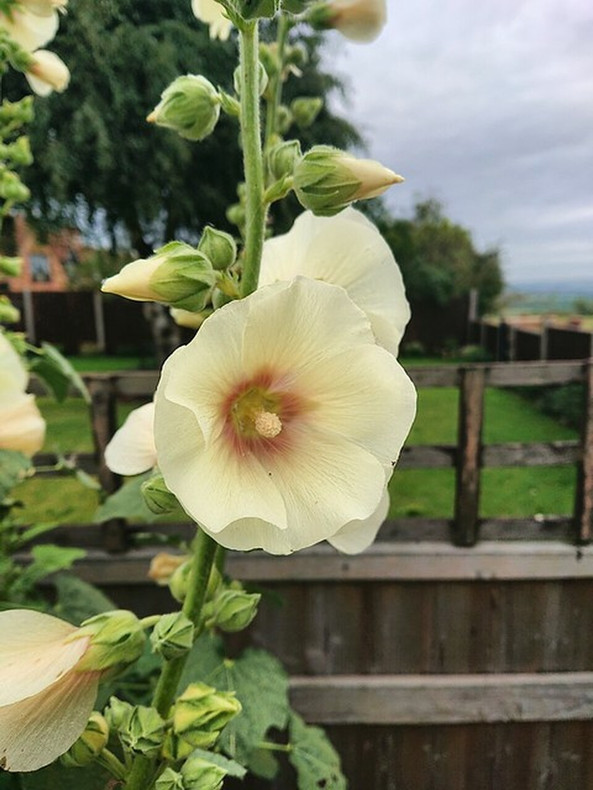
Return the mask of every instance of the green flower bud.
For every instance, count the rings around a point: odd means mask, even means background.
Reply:
[[[196,747],[168,730],[164,740],[161,754],[162,758],[170,762],[178,762],[185,759],[190,756]]]
[[[154,514],[163,514],[172,512],[178,508],[178,501],[174,494],[170,492],[166,484],[162,475],[155,475],[141,485],[141,492],[148,507]]]
[[[208,258],[201,252],[185,243],[179,242],[169,242],[148,259],[140,259],[127,264],[118,274],[106,279],[102,286],[102,291],[117,294],[132,300],[161,302],[171,306],[192,311],[199,311],[204,309],[209,299],[210,289],[216,284],[216,274]]]
[[[222,110],[231,117],[240,118],[241,111],[240,106],[240,102],[234,97],[222,91],[219,94]]]
[[[173,710],[173,733],[196,748],[208,748],[214,744],[220,732],[229,721],[241,711],[241,705],[232,692],[219,692],[204,683],[194,683],[189,685],[185,691],[176,701]]]
[[[31,164],[33,160],[28,137],[23,135],[14,142],[8,145],[0,144],[0,159],[9,160],[15,165],[20,166],[26,166]]]
[[[134,706],[125,727],[118,729],[119,737],[123,748],[135,754],[141,754],[147,757],[156,757],[160,754],[165,737],[166,723],[154,708],[142,706]]]
[[[233,298],[220,289],[216,288],[213,292],[212,297],[212,303],[214,308],[218,309],[233,300]]]
[[[15,202],[23,202],[28,200],[30,196],[30,191],[22,182],[17,174],[11,171],[4,171],[0,176],[0,197],[8,201]]]
[[[215,87],[204,76],[188,74],[177,78],[161,93],[161,101],[147,118],[149,122],[175,130],[186,139],[194,141],[199,141],[211,134],[219,118],[221,99]]]
[[[258,62],[258,88],[260,96],[264,94],[268,84],[268,74],[263,62]],[[242,91],[242,83],[240,66],[233,71],[233,86],[237,95],[240,96]]]
[[[155,785],[155,790],[186,790],[186,787],[183,782],[183,778],[181,774],[169,767],[167,767],[160,775],[157,779]]]
[[[291,66],[299,70],[308,62],[309,56],[306,48],[301,44],[294,44],[294,45],[286,47],[285,52],[285,61],[286,65]]]
[[[182,766],[180,770],[183,778],[184,786],[186,790],[221,790],[227,772],[223,768],[200,757],[190,757]]]
[[[15,126],[23,125],[32,121],[34,116],[33,101],[33,96],[28,96],[16,102],[11,102],[5,99],[0,106],[0,126],[8,125]]]
[[[109,727],[113,731],[122,731],[128,728],[129,724],[134,708],[130,703],[123,701],[116,697],[111,696],[109,701],[109,705],[105,710],[105,717]]]
[[[280,70],[281,65],[278,57],[277,46],[276,44],[271,44],[261,43],[259,47],[259,58],[269,78],[275,76]]]
[[[222,630],[228,632],[236,632],[242,630],[248,626],[256,616],[261,595],[256,593],[251,594],[241,590],[228,589],[221,592],[215,599],[213,603],[213,620],[215,625]]]
[[[290,108],[295,120],[299,127],[306,128],[313,124],[323,106],[323,99],[319,97],[297,97],[291,103]]]
[[[215,270],[223,270],[228,268],[235,262],[237,254],[237,246],[232,236],[228,233],[216,229],[210,226],[206,226],[203,232],[198,245],[198,250],[204,254],[210,261]]]
[[[278,105],[276,112],[276,127],[280,135],[284,135],[288,131],[294,120],[293,116],[289,108],[284,105]]]
[[[267,162],[269,170],[273,177],[278,180],[282,179],[286,176],[292,176],[293,171],[296,164],[301,158],[302,154],[299,140],[289,140],[291,141],[282,142],[271,148],[267,155]]]
[[[245,210],[241,203],[236,203],[228,207],[226,211],[226,216],[229,221],[230,222],[240,228],[244,226],[245,222]]]
[[[294,189],[300,204],[318,216],[333,216],[357,200],[375,197],[386,191],[391,185],[402,182],[403,178],[375,161],[357,159],[342,151],[328,146],[315,146],[306,153],[294,169]]]
[[[103,750],[106,746],[109,738],[109,727],[105,718],[98,711],[93,711],[83,732],[75,742],[65,754],[61,756],[61,763],[68,767],[83,767],[90,764]]]
[[[183,655],[191,649],[194,639],[194,626],[187,616],[181,612],[163,615],[152,631],[150,639],[154,652],[163,656],[167,661]]]
[[[0,323],[18,323],[20,319],[20,311],[12,304],[7,296],[2,295],[0,298]]]
[[[177,568],[172,574],[169,581],[169,588],[173,597],[182,604],[185,599],[188,590],[189,576],[191,569],[191,561],[186,561]]]
[[[136,661],[142,653],[146,639],[145,633],[139,620],[131,611],[123,610],[117,610],[97,615],[83,622],[80,628],[75,633],[74,638],[90,636],[90,644],[82,658],[77,665],[77,671],[102,671],[109,668],[121,668]]]
[[[0,273],[9,276],[19,276],[22,266],[22,259],[19,257],[0,256]]]

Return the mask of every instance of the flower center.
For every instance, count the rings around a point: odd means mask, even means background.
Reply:
[[[243,438],[259,438],[272,439],[279,435],[282,430],[282,422],[278,413],[281,408],[281,398],[265,389],[259,386],[253,386],[243,392],[235,399],[231,406],[230,415],[233,425],[238,435]]]

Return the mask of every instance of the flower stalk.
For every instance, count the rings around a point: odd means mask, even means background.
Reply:
[[[277,47],[278,69],[271,79],[270,89],[270,99],[267,105],[266,116],[265,141],[266,150],[268,148],[276,131],[277,110],[281,102],[282,94],[282,78],[284,67],[285,49],[289,33],[291,26],[291,22],[288,16],[283,14],[278,20],[277,43]]]

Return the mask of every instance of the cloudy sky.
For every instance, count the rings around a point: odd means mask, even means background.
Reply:
[[[408,216],[415,199],[434,196],[443,201],[448,216],[471,230],[479,247],[499,245],[508,282],[593,280],[593,0],[388,0],[389,23],[374,44],[349,44],[334,32],[326,57],[349,84],[349,102],[339,108],[363,131],[371,156],[405,176],[407,182],[390,190],[388,203],[396,215]]]

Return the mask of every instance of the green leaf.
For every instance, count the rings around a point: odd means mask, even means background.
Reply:
[[[220,636],[206,631],[197,639],[192,648],[187,659],[184,670],[178,685],[178,692],[182,693],[191,682],[204,682],[213,686],[212,677],[223,667],[224,657],[224,645]]]
[[[26,529],[20,534],[19,545],[24,544],[54,529],[60,525],[56,522],[51,522],[49,523],[38,523]]]
[[[54,608],[56,615],[76,625],[80,625],[85,620],[96,615],[116,608],[113,602],[98,589],[75,576],[67,574],[59,574],[54,581],[57,595],[57,600]]]
[[[154,522],[160,517],[151,511],[146,504],[141,491],[141,485],[153,475],[150,471],[141,475],[137,475],[127,482],[113,494],[108,497],[95,513],[93,519],[94,523],[100,523],[113,519],[121,518],[131,520],[138,520],[148,523]]]
[[[321,728],[306,725],[304,721],[295,713],[291,713],[289,728],[291,750],[289,754],[289,760],[297,772],[298,786],[299,790],[318,790],[322,788],[326,790],[346,790],[347,782],[341,771],[340,758],[324,732]]]
[[[239,779],[243,779],[247,772],[247,769],[234,760],[231,760],[219,754],[201,749],[197,749],[192,752],[191,757],[198,757],[208,761],[224,769],[228,775]]]
[[[31,460],[25,455],[19,452],[8,450],[0,450],[0,502],[3,500],[14,486],[23,479],[32,468]]]
[[[87,403],[90,403],[90,396],[82,378],[74,369],[68,360],[53,346],[44,342],[39,349],[34,349],[37,356],[32,360],[30,368],[35,374],[45,382],[57,401],[62,402],[66,397],[71,386],[81,393]]]
[[[35,772],[20,775],[22,790],[105,790],[109,785],[111,777],[108,773],[95,763],[83,768],[67,768],[58,763],[52,765]]]
[[[250,755],[248,766],[250,772],[260,778],[270,781],[274,779],[279,769],[279,764],[272,750],[259,748],[253,751]]]

